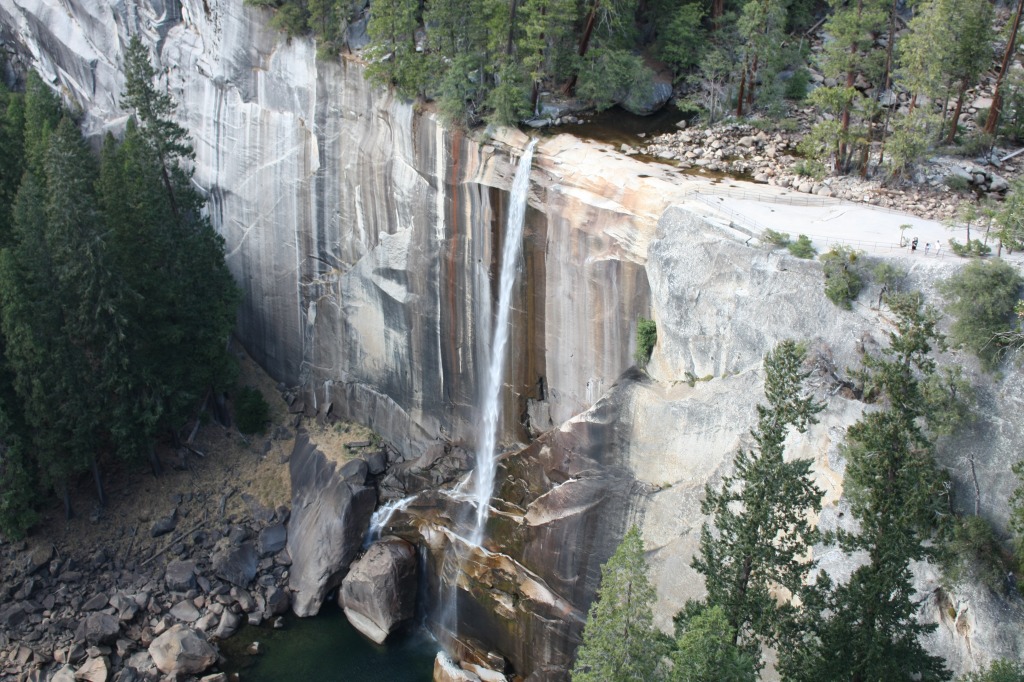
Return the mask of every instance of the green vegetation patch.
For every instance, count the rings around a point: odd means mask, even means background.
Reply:
[[[269,420],[269,405],[262,394],[258,389],[246,386],[239,389],[235,404],[235,415],[238,428],[241,433],[248,434],[263,433],[266,424]]]
[[[657,340],[657,329],[656,324],[653,320],[642,317],[638,319],[636,334],[636,350],[634,354],[634,359],[638,367],[645,367],[650,358]]]
[[[986,369],[993,370],[999,358],[1001,345],[998,336],[1014,329],[1015,312],[1024,280],[1014,267],[999,259],[988,262],[979,260],[972,261],[959,273],[941,283],[939,289],[947,300],[946,310],[955,318],[949,334],[953,342],[975,354]]]
[[[850,248],[843,246],[835,246],[828,252],[819,257],[823,266],[826,296],[838,307],[849,310],[863,287],[863,280],[859,270],[860,253]]]

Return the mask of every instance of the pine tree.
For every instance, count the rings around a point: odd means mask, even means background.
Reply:
[[[123,145],[118,149],[110,141],[105,147],[100,177],[101,197],[116,247],[113,256],[124,281],[126,319],[130,328],[125,363],[113,377],[118,402],[111,428],[118,451],[126,457],[148,452],[154,470],[160,470],[151,445],[158,431],[166,430],[173,436],[209,389],[226,385],[233,376],[233,366],[224,349],[234,322],[239,293],[224,263],[223,241],[200,210],[204,201],[192,186],[190,172],[182,163],[194,157],[184,129],[173,121],[174,101],[156,91],[152,79],[154,73],[142,44],[134,40],[128,51],[124,102],[137,118],[128,124]]]
[[[416,50],[416,31],[419,24],[419,3],[414,0],[377,0],[372,7],[368,28],[371,44],[365,52],[368,60],[367,75],[377,82],[393,86],[405,97],[415,97],[423,93],[428,77],[426,62]]]
[[[487,21],[483,3],[479,0],[467,3],[456,0],[438,0],[427,5],[424,15],[424,22],[430,29],[427,35],[430,50],[428,68],[433,74],[430,87],[434,92],[442,118],[451,125],[464,126],[478,122],[487,94],[487,70],[490,66],[487,50]]]
[[[737,25],[742,40],[741,49],[744,53],[737,101],[736,116],[743,116],[745,105],[752,107],[755,99],[754,91],[759,75],[766,82],[774,77],[774,73],[779,61],[781,47],[784,43],[788,4],[788,0],[749,0],[743,6]]]
[[[536,107],[540,82],[547,78],[558,80],[565,78],[570,68],[572,51],[572,31],[576,16],[575,4],[569,0],[525,0],[520,10],[524,37],[519,42],[519,52],[522,56],[522,62],[531,84],[531,104]]]
[[[874,37],[885,31],[890,9],[888,0],[858,0],[848,3],[843,0],[829,0],[834,12],[824,25],[824,30],[831,38],[825,45],[822,66],[827,76],[837,79],[841,84],[830,88],[821,88],[815,92],[819,100],[841,101],[837,134],[835,164],[836,173],[849,170],[858,147],[867,145],[869,136],[867,125],[878,108],[855,87],[859,78],[878,84],[884,71],[885,54],[873,49]],[[826,91],[837,91],[833,95]]]
[[[65,487],[70,476],[91,468],[101,504],[105,497],[97,459],[105,444],[104,417],[108,409],[108,381],[120,359],[119,349],[124,338],[120,308],[120,287],[108,257],[107,245],[93,189],[96,168],[75,124],[66,116],[51,134],[46,135],[46,126],[32,127],[28,114],[26,130],[37,130],[48,139],[42,158],[42,180],[30,166],[15,203],[15,246],[5,251],[0,273],[3,292],[3,326],[9,360],[43,480],[64,496],[66,511],[70,513]]]
[[[1018,302],[1024,280],[1014,266],[999,259],[988,261],[976,259],[960,272],[941,283],[939,289],[947,300],[946,310],[955,318],[949,334],[952,340],[977,355],[986,369],[994,370],[1001,356],[1000,351],[999,334],[1010,330],[1014,314],[1014,307]]]
[[[764,359],[766,404],[757,406],[758,422],[751,434],[757,447],[738,451],[734,461],[735,475],[725,477],[719,490],[707,488],[701,510],[712,518],[713,526],[706,524],[702,530],[699,555],[693,559],[693,567],[706,577],[707,604],[722,608],[733,631],[733,644],[739,644],[757,660],[761,641],[774,642],[791,607],[778,605],[772,589],[783,587],[795,594],[800,590],[812,565],[803,559],[808,549],[818,539],[809,517],[820,510],[822,493],[810,479],[810,460],[784,461],[784,440],[792,427],[801,433],[817,421],[815,416],[824,407],[802,391],[802,383],[808,374],[801,369],[805,351],[797,342],[783,341]]]
[[[672,654],[673,667],[669,680],[673,682],[755,682],[757,663],[753,656],[734,645],[735,631],[730,625],[725,613],[720,606],[711,606],[681,623],[677,629],[676,649]]]
[[[901,45],[900,54],[901,60],[900,77],[915,96],[919,94],[932,98],[948,98],[954,88],[957,100],[946,142],[953,143],[966,91],[974,84],[991,61],[992,19],[992,4],[970,0],[933,0],[923,6],[910,23],[910,33]]]
[[[995,216],[996,229],[995,234],[998,240],[997,255],[1001,255],[1003,247],[1019,250],[1024,249],[1024,181],[1018,179],[1013,182],[1010,192],[1002,207]]]
[[[1001,114],[1004,85],[1005,80],[1010,70],[1018,47],[1018,37],[1021,21],[1024,14],[1024,0],[1018,0],[1017,5],[1010,24],[1010,32],[1005,49],[999,73],[994,89],[993,100],[983,129],[986,134],[993,135],[996,131]]]
[[[862,551],[869,561],[855,571],[847,583],[833,587],[825,576],[819,576],[819,600],[810,600],[806,607],[805,636],[791,639],[790,645],[780,650],[780,669],[785,677],[798,681],[827,679],[872,682],[876,680],[945,680],[951,677],[941,658],[926,653],[918,638],[936,627],[919,624],[909,564],[929,555],[925,544],[935,530],[943,504],[945,481],[934,464],[930,437],[928,403],[921,384],[936,370],[929,351],[942,339],[935,330],[935,313],[922,308],[918,295],[890,298],[890,306],[897,317],[896,329],[889,334],[889,346],[882,356],[867,356],[861,376],[865,397],[882,403],[881,409],[869,412],[848,430],[844,453],[847,459],[844,490],[861,530],[840,537],[846,551]]]
[[[24,99],[24,121],[23,150],[25,167],[40,176],[44,173],[45,156],[49,145],[49,136],[56,127],[62,117],[62,108],[59,100],[52,90],[45,84],[34,71],[29,73],[26,83],[26,89]]]
[[[188,213],[198,211],[201,202],[194,192],[189,195],[180,196],[182,187],[189,187],[188,174],[182,164],[194,160],[194,154],[185,129],[173,120],[175,104],[169,95],[157,91],[153,84],[156,74],[147,50],[137,36],[133,36],[125,52],[125,91],[122,98],[122,106],[135,115],[142,136],[151,147],[159,163],[162,181],[172,216],[177,220],[188,220]]]
[[[11,238],[11,227],[13,219],[13,204],[24,170],[24,151],[23,146],[24,124],[24,101],[20,94],[8,92],[0,83],[0,149],[3,153],[0,157],[0,248],[8,244]],[[2,357],[2,346],[0,346],[0,357]]]
[[[0,533],[11,539],[20,539],[36,521],[35,505],[38,498],[37,486],[32,473],[32,467],[20,433],[9,413],[6,402],[0,394]]]
[[[317,53],[319,58],[326,59],[336,55],[341,46],[343,21],[343,11],[340,0],[308,0],[307,5],[309,13],[307,24],[318,40]]]
[[[654,627],[651,606],[656,596],[647,576],[648,570],[639,529],[634,525],[626,534],[618,549],[602,568],[602,579],[596,600],[591,607],[583,633],[583,641],[577,652],[576,662],[571,675],[573,682],[633,682],[637,680],[654,680],[659,663],[666,650]]]

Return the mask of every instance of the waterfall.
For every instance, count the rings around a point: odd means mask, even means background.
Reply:
[[[367,548],[376,541],[379,540],[394,513],[407,509],[410,505],[419,495],[413,495],[398,500],[394,500],[383,505],[373,512],[368,530],[363,541],[363,549]]]
[[[520,255],[523,229],[528,196],[531,165],[536,140],[531,140],[519,161],[510,193],[508,216],[500,271],[498,309],[494,326],[490,361],[482,394],[483,401],[476,461],[475,479],[472,494],[476,507],[475,523],[469,540],[476,546],[481,546],[489,511],[489,505],[493,490],[497,464],[496,440],[501,401],[500,397],[509,331],[509,322],[512,294]]]

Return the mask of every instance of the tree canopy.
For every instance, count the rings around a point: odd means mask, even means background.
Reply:
[[[602,567],[602,578],[596,601],[591,607],[571,675],[573,682],[631,682],[637,680],[653,680],[662,657],[666,650],[653,625],[652,605],[655,599],[655,592],[648,578],[648,570],[639,529],[634,525],[626,534],[618,549]]]
[[[90,471],[101,503],[105,502],[102,463],[116,457],[146,459],[158,470],[154,444],[161,433],[173,440],[206,392],[231,380],[233,367],[225,346],[233,325],[238,292],[223,260],[223,242],[202,212],[203,199],[193,187],[188,164],[193,152],[183,129],[173,119],[173,102],[156,88],[148,53],[137,39],[127,49],[125,107],[132,115],[121,143],[108,136],[99,160],[89,149],[72,114],[37,76],[30,76],[25,94],[3,93],[7,116],[0,120],[0,135],[15,153],[0,162],[0,210],[10,215],[10,232],[0,233],[0,479],[5,485],[0,501],[0,531],[17,537],[32,524],[35,506],[47,489],[58,493],[70,514],[68,487],[82,472]]]

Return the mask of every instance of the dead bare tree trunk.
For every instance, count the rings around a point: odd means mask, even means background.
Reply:
[[[101,474],[96,457],[94,455],[90,457],[90,468],[100,505],[104,507],[106,506],[107,500]]]
[[[745,59],[741,75],[741,79],[738,92],[736,112],[737,117],[743,117],[743,108],[748,67],[748,63]]]
[[[596,23],[597,14],[600,4],[600,0],[595,0],[586,21],[578,50],[578,56],[582,58],[586,53],[589,47],[589,43]],[[578,78],[578,72],[574,72],[567,83],[563,87],[563,94],[570,97],[574,92]]]
[[[949,132],[946,139],[946,144],[953,144],[955,139],[959,118],[961,114],[965,95],[968,85],[966,79],[962,79],[958,97],[950,125]]]
[[[984,128],[984,133],[991,135],[995,133],[1002,107],[1002,85],[1013,59],[1016,47],[1017,35],[1024,6],[1024,0],[1019,0],[1013,21],[1011,31],[995,86],[992,102]]]
[[[892,85],[892,60],[894,47],[897,10],[897,0],[894,0],[890,9],[884,83],[883,92],[889,93],[889,97],[895,97],[891,91]],[[879,158],[878,167],[882,167],[884,163],[885,148],[891,116],[893,102],[889,102],[886,107],[886,111],[881,132]],[[881,102],[881,94],[877,100]]]

